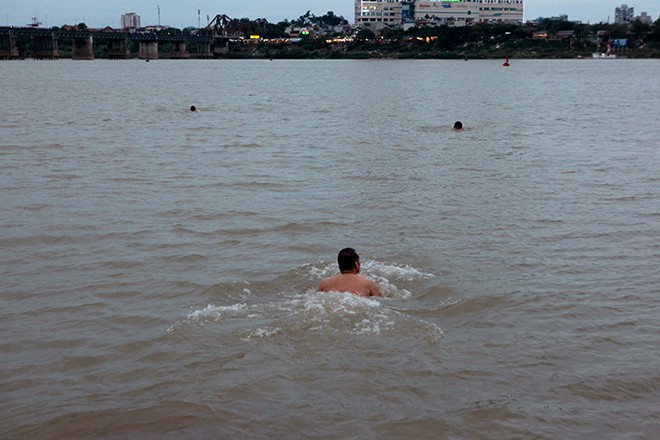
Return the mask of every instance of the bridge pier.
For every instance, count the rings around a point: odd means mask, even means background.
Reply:
[[[52,60],[59,59],[60,53],[57,37],[53,34],[46,36],[42,36],[34,35],[32,43],[32,58],[37,59],[50,59]]]
[[[139,41],[139,48],[138,59],[159,59],[158,46],[158,41]]]
[[[119,38],[115,39],[107,39],[107,49],[105,55],[105,59],[128,59],[130,54],[126,38]]]
[[[7,35],[0,35],[0,60],[4,60],[19,59],[19,52],[16,43],[16,39],[14,35],[9,34]]]
[[[229,41],[230,40],[226,39],[215,38],[214,45],[214,49],[213,51],[214,55],[218,55],[227,54],[229,51]]]
[[[213,58],[213,53],[211,47],[211,43],[209,42],[204,42],[198,41],[197,44],[197,50],[195,54],[195,57],[201,59],[208,59]]]
[[[93,39],[92,35],[81,37],[73,37],[72,56],[72,60],[94,60]]]
[[[190,54],[188,51],[187,42],[184,40],[180,41],[172,41],[171,45],[171,50],[169,56],[170,59],[186,59],[190,58]]]

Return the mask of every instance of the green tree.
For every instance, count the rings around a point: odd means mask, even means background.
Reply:
[[[283,38],[287,36],[285,29],[289,26],[288,22],[281,22],[277,24],[268,24],[264,29],[260,30],[260,34],[262,38],[270,39],[279,38]]]
[[[294,19],[290,22],[295,25],[301,26],[305,26],[306,24],[313,23],[315,18],[316,18],[314,14],[313,15],[309,9],[304,15],[301,15],[298,19]]]
[[[341,24],[348,24],[347,20],[342,16],[335,15],[333,11],[329,11],[324,15],[318,18],[319,25],[320,24],[331,26],[337,26]]]
[[[638,18],[632,23],[631,30],[632,35],[636,39],[641,39],[645,35],[651,30],[651,25],[644,23]]]
[[[360,29],[356,35],[357,39],[373,39],[375,38],[375,34],[372,30],[367,28],[362,28],[364,29]]]
[[[385,38],[393,40],[397,40],[403,38],[404,34],[404,32],[399,29],[385,28],[381,31],[380,35]]]
[[[659,19],[655,21],[646,37],[646,40],[657,44],[660,44],[660,17]]]

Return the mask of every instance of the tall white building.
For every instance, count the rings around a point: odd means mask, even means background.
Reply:
[[[642,23],[650,25],[653,23],[653,20],[651,16],[646,12],[641,12],[637,19],[639,19]]]
[[[484,23],[522,23],[523,21],[524,4],[523,0],[479,0],[480,8],[478,21]]]
[[[413,0],[355,0],[355,22],[357,26],[369,27],[376,31],[387,26],[393,27],[401,25],[402,20],[408,22],[412,17],[418,24],[432,24],[456,26],[460,26],[478,23],[523,23],[524,0],[443,0],[439,1]]]
[[[134,30],[141,28],[140,20],[140,16],[135,13],[131,12],[130,13],[122,14],[121,17],[121,25],[122,29]]]
[[[379,30],[387,26],[395,27],[401,25],[402,21],[402,0],[355,0],[355,25],[370,28],[373,30]]]
[[[615,23],[632,23],[634,20],[634,7],[628,7],[625,3],[620,6],[615,8],[615,20],[614,18]]]
[[[446,24],[456,26],[461,26],[473,23],[479,19],[481,1],[473,1],[460,1],[456,2],[444,1],[416,1],[414,5],[415,11],[414,16],[416,22],[421,23]]]

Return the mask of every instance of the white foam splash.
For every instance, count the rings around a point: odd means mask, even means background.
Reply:
[[[422,321],[392,309],[389,305],[388,298],[410,298],[413,293],[396,285],[401,282],[412,282],[434,278],[434,274],[426,273],[407,265],[388,264],[373,260],[367,260],[362,265],[363,275],[376,281],[379,285],[383,294],[383,298],[363,297],[351,294],[332,292],[319,293],[313,288],[307,288],[306,293],[295,293],[286,295],[284,299],[262,303],[249,304],[242,302],[236,304],[220,306],[210,304],[203,308],[189,313],[186,320],[176,323],[168,329],[168,334],[188,325],[204,325],[215,322],[220,324],[232,322],[228,331],[239,333],[238,337],[245,340],[285,336],[296,337],[312,332],[333,333],[345,333],[357,335],[379,335],[392,330],[401,325],[408,326],[422,326],[430,335],[432,340],[437,340],[443,333],[435,324]],[[336,263],[310,263],[299,268],[297,273],[315,284],[324,278],[337,273]],[[253,295],[248,286],[242,290],[247,295]]]
[[[330,334],[379,335],[395,330],[400,326],[422,326],[423,331],[431,341],[436,342],[442,335],[442,331],[435,325],[412,317],[389,307],[387,302],[380,298],[368,298],[346,293],[331,292],[315,293],[295,294],[278,301],[253,304],[239,303],[226,306],[208,305],[202,309],[196,310],[188,314],[187,319],[170,327],[168,334],[180,328],[191,326],[204,326],[214,323],[222,326],[226,324],[226,331],[237,333],[236,337],[242,340],[265,339],[276,337],[294,338],[307,337],[314,333]]]
[[[366,260],[362,266],[362,267],[366,273],[371,273],[385,279],[389,282],[402,280],[408,282],[435,278],[435,275],[431,273],[426,273],[408,265],[402,265],[387,264],[374,260]]]
[[[332,275],[336,274],[337,270],[336,265],[327,264],[323,267],[318,267],[311,265],[306,265],[302,267],[309,270],[311,279],[316,279],[320,280]]]
[[[250,332],[247,337],[241,339],[245,340],[249,340],[255,338],[264,338],[271,337],[279,333],[282,330],[278,327],[270,329],[264,328],[257,328]]]
[[[212,318],[217,321],[222,318],[223,314],[225,315],[228,313],[237,313],[243,311],[248,307],[245,303],[239,303],[234,305],[228,306],[216,306],[209,304],[203,309],[194,311],[189,314],[188,317],[190,320],[195,321],[204,318]]]

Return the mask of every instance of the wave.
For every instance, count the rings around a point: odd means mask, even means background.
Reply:
[[[0,239],[0,246],[5,247],[11,247],[30,246],[37,245],[42,246],[47,245],[70,244],[78,242],[81,238],[67,235],[49,235],[42,234],[38,235],[34,235],[19,237]]]
[[[199,432],[194,428],[211,420],[230,420],[240,414],[232,414],[225,410],[220,411],[207,405],[175,400],[164,400],[156,404],[145,404],[135,408],[113,408],[107,404],[108,408],[97,410],[87,410],[73,406],[60,416],[40,421],[27,426],[16,428],[10,431],[5,438],[18,439],[33,438],[48,439],[77,438],[93,438],[116,439],[136,438],[151,439],[198,438]],[[213,432],[220,438],[226,438],[228,433],[218,425],[213,425]]]
[[[176,334],[192,328],[214,326],[222,335],[232,334],[236,339],[247,340],[283,337],[289,339],[307,338],[315,334],[321,337],[349,335],[363,336],[387,334],[425,336],[429,343],[437,343],[443,335],[442,330],[435,324],[416,318],[385,305],[386,300],[361,297],[354,295],[334,292],[320,293],[316,292],[296,295],[276,301],[250,304],[244,302],[223,306],[210,304],[203,308],[191,311],[185,319],[174,324],[167,330],[167,334]]]
[[[403,287],[436,277],[435,275],[407,265],[391,264],[369,259],[362,266],[364,276],[377,280],[384,297],[362,297],[351,294],[335,292],[319,293],[316,289],[323,278],[337,273],[336,263],[309,263],[295,268],[274,280],[263,282],[224,283],[211,286],[204,291],[211,300],[206,306],[192,309],[185,318],[167,328],[167,334],[187,338],[205,337],[196,333],[203,328],[220,338],[246,341],[279,338],[294,340],[316,334],[319,338],[374,335],[405,335],[425,339],[430,343],[437,343],[444,333],[438,326],[401,310],[399,300],[410,298],[413,292]]]
[[[561,388],[578,397],[592,401],[609,401],[614,402],[635,401],[652,398],[657,398],[660,394],[660,376],[656,376],[634,379],[620,374],[618,377],[594,377],[586,378],[580,381],[564,385]]]
[[[459,299],[447,302],[439,313],[446,317],[454,317],[473,314],[479,316],[497,309],[502,309],[511,302],[506,296],[483,296],[481,297]],[[503,325],[500,323],[492,323],[485,321],[478,324],[482,326],[490,326]]]

